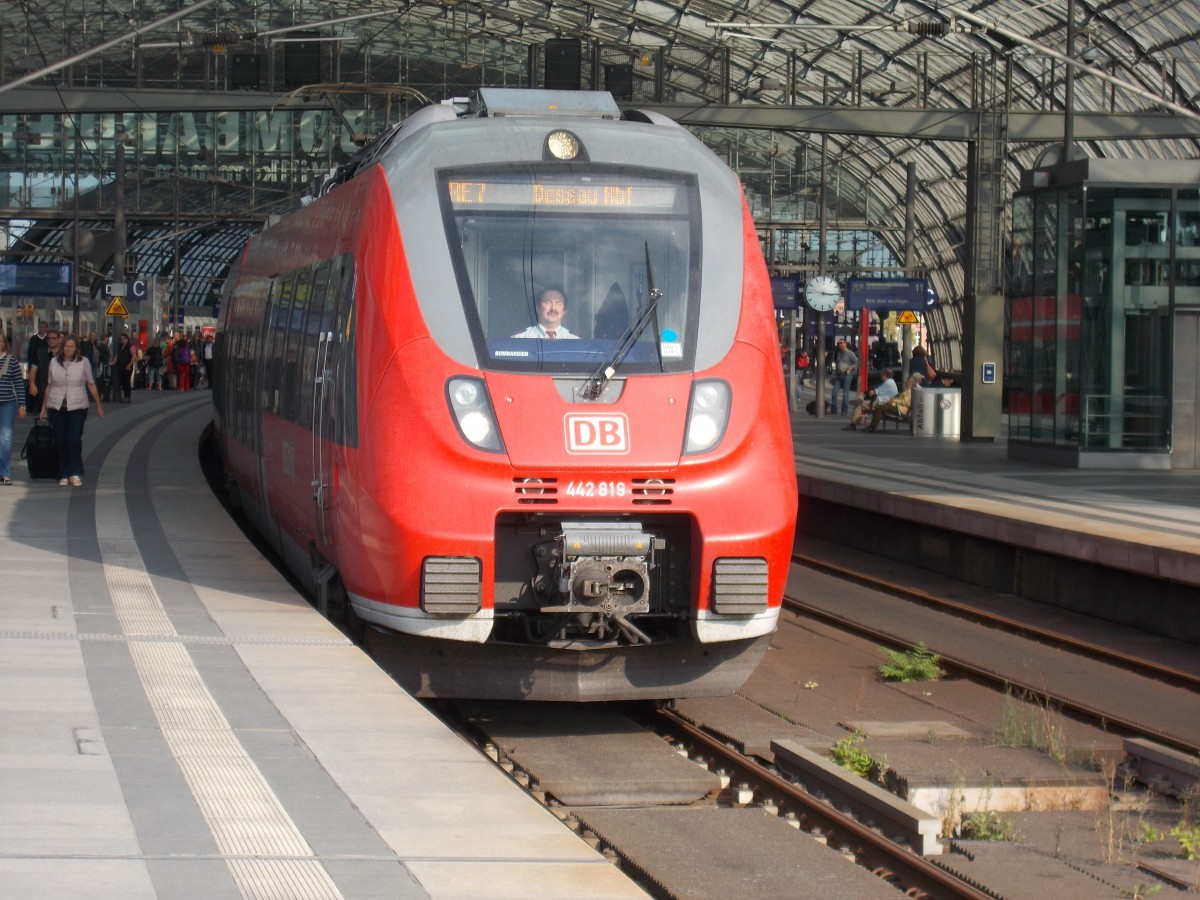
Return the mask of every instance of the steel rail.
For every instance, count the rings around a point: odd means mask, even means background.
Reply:
[[[1188,740],[1150,725],[1077,700],[1067,695],[1024,681],[1010,673],[998,672],[953,655],[937,651],[944,664],[995,685],[1018,689],[1028,695],[1053,704],[1059,709],[1111,729],[1115,727],[1126,735],[1148,737],[1162,744],[1190,753],[1200,752],[1200,748]],[[785,595],[783,605],[792,612],[807,615],[872,640],[895,645],[906,643],[895,635]]]
[[[948,870],[911,851],[803,790],[797,785],[773,772],[687,721],[667,706],[657,709],[658,715],[668,723],[671,729],[679,731],[730,766],[742,771],[751,779],[765,785],[772,791],[804,810],[806,815],[818,820],[838,838],[839,846],[854,847],[856,858],[862,856],[877,870],[884,870],[896,876],[908,890],[917,889],[939,897],[972,898],[997,898],[996,894],[963,880]]]
[[[914,588],[882,579],[799,553],[792,553],[793,562],[899,597],[949,611],[964,618],[999,627],[1012,633],[1033,638],[1041,642],[1082,654],[1157,678],[1175,685],[1195,690],[1200,688],[1200,675],[1189,672],[1026,623]]]

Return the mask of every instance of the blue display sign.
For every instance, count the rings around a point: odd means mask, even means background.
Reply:
[[[794,310],[799,308],[800,280],[798,276],[771,276],[771,283],[774,307],[778,310]]]
[[[927,279],[917,278],[867,278],[851,277],[847,282],[845,306],[847,310],[860,310],[867,307],[873,312],[885,313],[889,311],[904,310],[923,311],[931,304],[932,296]]]
[[[0,263],[0,295],[11,296],[34,296],[69,297],[73,294],[72,264],[14,263]]]

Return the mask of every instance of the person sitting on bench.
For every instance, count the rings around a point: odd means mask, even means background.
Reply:
[[[891,401],[899,392],[891,368],[884,368],[881,373],[883,381],[874,389],[868,390],[853,410],[850,423],[842,430],[856,430],[857,423],[869,417],[874,407]]]
[[[906,381],[905,389],[898,394],[891,400],[885,403],[878,403],[873,407],[871,422],[866,430],[874,433],[885,416],[890,413],[900,418],[908,417],[912,404],[912,391],[920,386],[925,376],[915,373],[910,375]]]

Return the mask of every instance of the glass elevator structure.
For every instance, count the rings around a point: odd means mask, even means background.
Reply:
[[[1026,172],[1013,203],[1013,234],[1008,263],[1007,388],[1010,458],[1085,468],[1197,468],[1200,464],[1196,410],[1200,396],[1197,349],[1200,338],[1200,161],[1170,161],[1080,159]]]

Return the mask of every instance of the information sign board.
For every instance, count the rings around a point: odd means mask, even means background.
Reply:
[[[860,310],[867,307],[873,312],[883,313],[899,310],[923,311],[929,304],[929,288],[927,278],[865,278],[853,277],[847,280],[846,303],[847,310]]]
[[[73,287],[72,265],[68,263],[61,264],[25,263],[0,263],[0,295],[31,296],[71,297]]]
[[[796,276],[771,276],[771,283],[773,303],[776,310],[794,310],[799,309],[800,279]]]

